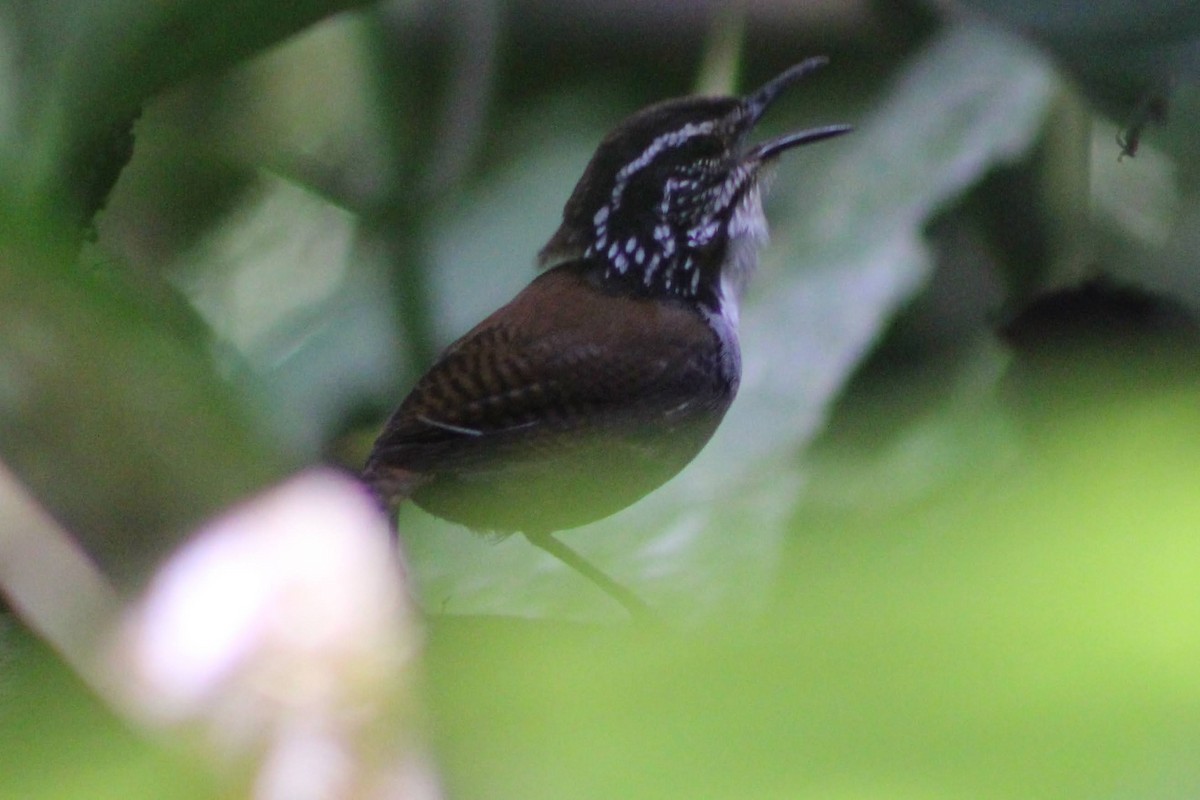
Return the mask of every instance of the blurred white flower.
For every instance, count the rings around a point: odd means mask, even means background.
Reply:
[[[410,694],[419,638],[404,590],[401,561],[385,520],[358,482],[327,469],[304,474],[207,524],[162,568],[128,618],[119,641],[116,664],[135,713],[152,723],[200,725],[223,754],[259,759],[256,795],[263,798],[436,797],[432,775],[397,775],[397,769],[427,771],[417,751],[415,702]]]

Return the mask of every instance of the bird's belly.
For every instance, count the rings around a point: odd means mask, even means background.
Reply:
[[[578,431],[565,431],[513,442],[510,446],[489,444],[487,456],[462,461],[457,469],[444,471],[417,490],[411,499],[427,512],[478,531],[504,535],[515,532],[538,534],[573,528],[607,517],[650,493],[682,470],[705,445],[724,416],[728,401],[698,409],[682,410],[666,424],[660,418],[655,425],[609,425],[585,436]]]

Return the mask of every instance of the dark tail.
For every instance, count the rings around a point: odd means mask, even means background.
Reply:
[[[412,493],[427,479],[423,475],[407,470],[385,466],[373,458],[368,460],[361,475],[362,480],[376,501],[380,509],[388,519],[394,533],[396,529],[396,517],[399,506],[411,497]]]

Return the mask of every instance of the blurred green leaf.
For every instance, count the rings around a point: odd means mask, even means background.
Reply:
[[[144,101],[156,92],[193,75],[225,69],[325,16],[360,3],[313,0],[294,4],[123,0],[101,4],[56,0],[14,3],[0,12],[0,105],[10,113],[0,152],[3,275],[0,279],[0,309],[6,389],[0,397],[1,454],[41,498],[122,578],[138,575],[199,519],[279,475],[285,461],[248,415],[254,390],[235,392],[215,375],[205,328],[176,307],[177,301],[150,270],[133,280],[120,263],[79,267],[71,244],[78,235],[70,226],[91,216],[128,158],[128,127]]]
[[[238,354],[233,361],[262,385],[262,427],[273,432],[296,453],[313,459],[362,397],[389,384],[382,376],[394,372],[396,343],[390,329],[391,313],[382,277],[364,261],[356,243],[356,220],[350,213],[295,184],[267,176],[231,214],[225,224],[184,253],[172,267],[173,278],[213,330],[213,336]]]
[[[54,655],[5,618],[0,616],[0,773],[0,797],[34,800],[100,800],[104,798],[168,798],[176,799],[217,797],[215,779],[181,752],[173,752],[130,729],[98,701]]]
[[[0,226],[0,293],[0,456],[115,576],[127,579],[140,574],[200,519],[281,475],[283,463],[270,441],[248,424],[247,408],[216,375],[202,339],[183,335],[140,297],[103,278],[103,273],[82,274],[54,228],[47,225],[17,234],[11,219]]]
[[[804,559],[787,579],[795,598],[774,615],[757,622],[644,635],[618,628],[590,630],[479,619],[440,618],[434,628],[430,673],[448,783],[458,797],[796,798],[1193,796],[1200,784],[1192,753],[1200,746],[1200,685],[1193,676],[1200,659],[1200,546],[1194,497],[1195,441],[1200,421],[1190,392],[1090,408],[1044,443],[1043,460],[1000,479],[966,477],[934,500],[884,518],[866,514],[834,536],[810,538]]]
[[[95,187],[77,185],[114,157],[116,171],[124,163],[120,156],[108,153],[114,132],[128,127],[147,98],[191,76],[222,70],[333,13],[365,4],[360,0],[304,0],[288,4],[218,0],[169,0],[165,3],[130,0],[96,3],[85,0],[19,0],[0,12],[0,28],[6,35],[0,41],[12,55],[3,66],[15,123],[10,126],[7,144],[13,147],[0,162],[7,174],[4,185],[24,202],[46,210],[67,202],[74,209],[82,200],[78,192],[95,193]],[[117,172],[106,168],[110,182]]]
[[[1149,88],[1159,88],[1175,79],[1194,81],[1200,77],[1200,7],[1189,0],[1154,0],[1135,4],[1113,0],[964,0],[964,4],[993,16],[1045,46],[1081,80],[1090,96],[1125,116],[1133,112],[1132,103]]]

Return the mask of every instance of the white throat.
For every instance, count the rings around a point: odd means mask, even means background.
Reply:
[[[722,267],[719,298],[720,313],[735,333],[738,327],[740,302],[758,263],[758,252],[768,241],[768,228],[762,206],[760,186],[756,183],[742,196],[729,221],[726,258]]]

